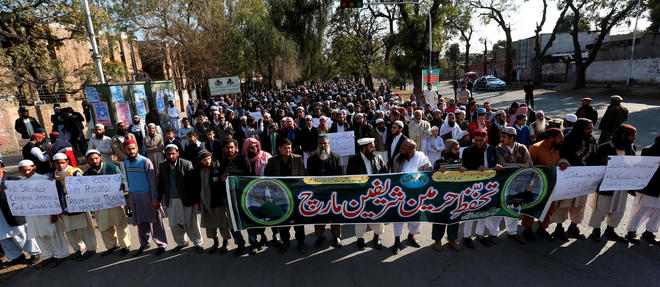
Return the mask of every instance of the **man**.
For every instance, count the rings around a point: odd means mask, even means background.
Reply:
[[[29,115],[29,111],[23,106],[18,109],[20,116],[15,122],[15,130],[20,133],[23,140],[24,145],[30,140],[31,135],[35,133],[37,129],[41,128],[41,126],[37,120]]]
[[[525,93],[525,102],[527,105],[532,107],[533,110],[534,108],[534,99],[533,92],[535,88],[533,83],[530,79],[525,86],[524,85],[523,89]]]
[[[491,104],[491,102],[487,101],[483,103],[483,107],[486,111],[486,119],[488,122],[492,122],[495,116],[496,112],[492,111]]]
[[[188,143],[187,137],[190,132],[194,132],[195,128],[190,125],[189,119],[184,117],[181,121],[182,126],[178,129],[175,130],[173,129],[176,133],[177,137],[181,142],[181,144],[185,147]]]
[[[194,102],[193,103],[193,99],[188,99],[188,104],[186,107],[186,116],[189,118],[193,118],[193,117],[197,110],[197,108]]]
[[[487,134],[485,130],[475,130],[474,144],[466,148],[465,149],[462,154],[462,163],[464,168],[468,170],[475,170],[484,171],[485,169],[489,169],[501,167],[497,162],[497,155],[496,148],[487,144]],[[468,221],[463,224],[463,231],[464,233],[463,244],[469,248],[474,249],[475,245],[471,237],[473,221]],[[480,242],[485,246],[490,246],[490,242],[483,235],[486,224],[486,219],[476,220],[476,234]]]
[[[69,160],[69,165],[74,166],[72,167],[77,167],[77,162],[76,157],[74,153],[73,146],[66,139],[62,138],[60,134],[56,132],[51,132],[50,137],[52,143],[48,150],[48,156],[52,159],[54,155],[58,153],[62,153],[66,155]]]
[[[185,239],[186,233],[194,245],[196,250],[199,254],[203,252],[200,229],[195,211],[199,209],[199,204],[198,191],[189,188],[189,178],[193,168],[192,162],[179,158],[179,151],[176,145],[170,144],[165,147],[165,161],[160,164],[158,178],[158,202],[166,207],[169,223],[174,240],[177,245],[172,251],[178,252],[189,244]]]
[[[374,132],[375,140],[374,142],[375,146],[375,150],[379,152],[385,152],[385,155],[387,150],[386,145],[388,132],[386,128],[385,120],[381,118],[377,118],[375,122],[375,127]],[[358,144],[359,146],[359,141]]]
[[[534,165],[557,166],[559,159],[559,150],[564,139],[563,134],[559,128],[550,128],[546,130],[544,139],[532,145],[529,150],[530,156]],[[539,226],[536,232],[536,235],[549,241],[553,241],[554,237],[546,231],[550,223],[553,214],[557,207],[557,202],[553,202],[550,207],[545,218],[542,222],[539,222]],[[535,236],[532,230],[534,220],[535,219],[529,216],[523,215],[522,222],[523,227],[525,228],[523,233],[526,238],[531,241],[535,241]],[[566,239],[564,233],[559,234],[559,231],[557,234],[559,238],[563,240]]]
[[[64,227],[62,222],[61,215],[43,215],[39,216],[26,216],[27,228],[27,233],[28,237],[34,237],[41,251],[43,260],[36,267],[40,269],[46,266],[54,267],[60,264],[69,257],[69,251],[64,231]],[[36,168],[33,162],[29,160],[23,160],[18,163],[19,170],[23,176],[22,180],[47,180],[48,176],[40,175],[35,172]]]
[[[282,120],[284,121],[282,129],[280,131],[280,135],[284,138],[289,139],[292,143],[292,151],[297,154],[301,156],[300,147],[300,140],[297,136],[300,132],[299,128],[295,126],[295,123],[291,117],[286,117]]]
[[[542,140],[543,134],[545,131],[547,127],[547,120],[542,110],[538,110],[535,114],[535,121],[531,123],[531,130],[532,134],[531,137],[531,141],[535,143],[537,141]],[[538,138],[541,137],[540,139]]]
[[[273,155],[277,154],[277,143],[280,137],[279,133],[277,132],[278,128],[278,123],[272,122],[268,126],[266,131],[262,132],[259,136],[259,139],[261,143],[263,150]]]
[[[26,221],[25,217],[12,215],[5,191],[5,180],[18,180],[18,177],[9,176],[5,174],[5,165],[1,158],[0,161],[0,245],[5,256],[10,262],[0,262],[0,270],[18,264],[26,263],[31,265],[39,261],[41,252],[34,238],[30,238],[26,233]],[[23,250],[30,255],[30,259],[26,260]]]
[[[592,99],[588,97],[586,97],[581,99],[582,103],[582,106],[576,111],[575,115],[579,118],[585,118],[590,120],[595,124],[597,121],[598,116],[598,112],[596,110],[593,106],[591,106]]]
[[[415,110],[413,114],[413,121],[410,122],[408,129],[408,137],[414,141],[415,143],[419,143],[416,151],[422,151],[424,146],[426,146],[426,142],[431,135],[431,127],[430,123],[422,118],[424,116],[423,111],[419,110]]]
[[[67,156],[59,152],[53,156],[53,164],[55,169],[50,175],[50,179],[56,180],[56,185],[62,209],[62,219],[67,238],[69,243],[75,252],[71,258],[75,260],[84,260],[96,254],[97,241],[93,228],[94,228],[90,212],[69,213],[66,195],[66,191],[65,178],[71,176],[83,176],[83,172],[78,168],[69,166]],[[86,252],[82,254],[82,247],[86,247]]]
[[[222,185],[220,190],[222,195],[226,195],[227,194],[225,182],[226,182],[228,176],[249,176],[251,172],[250,164],[246,157],[240,155],[238,143],[235,139],[227,139],[222,143],[223,151],[223,155],[220,161],[220,169],[222,172],[220,179]],[[232,231],[232,235],[237,248],[234,252],[234,256],[238,257],[242,255],[245,249],[245,241],[240,231]],[[248,240],[251,245],[250,252],[253,253],[257,246],[255,231],[248,231]],[[227,217],[227,222],[230,222]]]
[[[94,128],[94,136],[89,139],[88,144],[88,149],[93,150],[98,150],[102,156],[103,162],[109,163],[113,162],[113,151],[112,146],[113,142],[111,138],[105,135],[104,136],[105,128],[103,124],[97,124]]]
[[[231,124],[225,121],[225,117],[224,114],[216,110],[213,114],[213,118],[211,122],[211,127],[215,132],[218,137],[220,137],[224,136],[224,129],[232,126],[231,125]]]
[[[249,138],[244,141],[243,146],[243,150],[245,151],[247,160],[249,161],[251,169],[250,172],[250,176],[263,176],[267,162],[272,156],[271,154],[261,149],[260,141],[254,138]],[[265,228],[254,228],[254,234],[259,234],[261,238],[257,246],[252,246],[251,247],[250,253],[254,253],[254,247],[258,250],[262,250],[260,249],[267,244],[267,239],[265,233]],[[276,235],[276,229],[271,229],[273,232],[274,241],[277,242]]]
[[[84,119],[81,114],[76,112],[70,107],[69,107],[65,109],[64,108],[62,113],[65,126],[65,132],[66,138],[72,145],[75,151],[82,153],[86,150],[85,146],[86,142],[83,131],[84,126],[83,125]]]
[[[128,132],[133,134],[135,137],[136,141],[138,144],[139,152],[141,155],[145,155],[144,145],[145,131],[143,124],[141,123],[141,119],[139,115],[134,115],[132,119],[132,124],[127,128]]]
[[[183,145],[182,145],[180,140],[175,137],[175,133],[173,130],[169,129],[167,130],[166,130],[164,134],[165,136],[164,141],[164,145],[166,146],[170,144],[175,144],[180,152],[183,151]]]
[[[575,124],[578,119],[576,115],[572,114],[566,114],[562,123],[562,124],[564,128],[562,131],[564,135],[568,135],[571,130],[572,130],[574,124]]]
[[[340,163],[340,156],[330,150],[330,142],[327,134],[318,135],[318,147],[315,153],[307,159],[307,174],[311,176],[338,176],[343,174],[343,169]],[[336,248],[341,248],[342,244],[340,239],[341,231],[341,225],[331,225],[331,230],[332,238],[331,245]],[[314,244],[314,248],[319,248],[325,240],[323,234],[325,230],[325,225],[314,225],[315,233],[317,238]]]
[[[375,138],[363,138],[357,141],[361,148],[360,153],[349,158],[347,169],[347,175],[371,175],[387,173],[387,167],[383,159],[380,155],[374,153],[375,149]],[[372,223],[368,224],[355,224],[355,233],[357,238],[357,246],[359,250],[364,250],[366,246],[363,236],[366,231],[367,225],[375,232],[372,241],[374,248],[381,250],[383,246],[379,237],[384,233],[384,224],[380,223]]]
[[[32,162],[36,164],[36,172],[40,174],[46,174],[50,172],[52,168],[49,161],[49,155],[44,153],[38,146],[42,140],[43,142],[44,136],[39,133],[33,133],[30,138],[28,142],[23,146],[22,153],[23,159],[31,160]]]
[[[355,153],[359,152],[359,146],[356,141],[363,138],[372,136],[373,128],[370,124],[366,122],[365,114],[361,113],[356,113],[353,117],[353,123],[352,130],[354,131],[355,145]]]
[[[442,172],[443,173],[449,169],[456,170],[465,170],[461,167],[457,169],[457,166],[461,166],[460,153],[460,149],[458,141],[449,138],[445,143],[445,147],[442,153],[442,157],[435,161],[433,170]],[[461,249],[457,242],[459,225],[458,223],[448,224],[449,225],[441,224],[432,224],[432,241],[434,239],[433,250],[437,251],[441,251],[442,245],[442,240],[446,230],[448,238],[448,243],[452,250],[459,252]]]
[[[306,174],[302,157],[298,155],[292,154],[292,142],[287,138],[283,137],[278,144],[278,155],[271,157],[268,161],[264,174],[266,176],[305,176]],[[279,248],[279,253],[285,253],[291,245],[290,240],[290,227],[279,227],[278,229],[282,242]],[[305,237],[304,226],[298,225],[294,227],[295,237],[298,242],[298,251],[301,253],[305,253],[307,249],[304,242]]]
[[[334,120],[331,127],[330,128],[329,133],[343,132],[352,130],[351,129],[351,125],[347,122],[346,121],[346,115],[343,113],[338,113],[337,116],[336,120]]]
[[[456,100],[459,106],[462,105],[467,105],[468,103],[468,99],[472,96],[471,91],[467,89],[466,84],[462,85],[461,90],[457,93],[458,95],[457,100]],[[451,101],[450,99],[450,108],[451,106]]]
[[[497,160],[498,164],[504,167],[516,167],[529,168],[533,164],[529,153],[525,146],[515,141],[517,136],[516,133],[516,129],[512,127],[505,127],[502,132],[500,143],[497,147]],[[503,217],[506,226],[507,236],[516,242],[522,244],[527,242],[518,235],[517,228],[518,218]],[[485,219],[490,233],[489,239],[492,243],[496,243],[497,234],[499,233],[499,227],[502,217],[496,216]]]
[[[197,133],[193,131],[192,131],[188,133],[186,142],[187,142],[184,148],[184,154],[183,158],[188,160],[190,161],[194,160],[197,156],[199,152],[203,147],[203,145],[197,138]]]
[[[440,135],[443,140],[451,139],[458,140],[461,138],[461,129],[456,122],[456,118],[454,112],[448,112],[445,121],[442,125],[440,129]]]
[[[435,108],[438,97],[436,91],[432,90],[432,85],[431,83],[427,83],[427,89],[423,94],[425,101],[427,104],[433,106]]]
[[[480,108],[476,110],[476,119],[470,123],[468,130],[471,136],[474,136],[474,131],[478,129],[482,129],[487,131],[488,133],[490,130],[490,124],[486,119],[486,111],[484,108]]]
[[[210,151],[213,155],[214,160],[218,160],[221,158],[222,154],[222,141],[216,139],[215,135],[215,131],[213,129],[209,129],[207,130],[206,131],[206,141],[202,144],[201,148],[203,148]]]
[[[315,141],[316,141],[318,137],[318,133],[317,129],[313,125],[313,119],[311,115],[304,116],[304,126],[299,130],[299,134],[297,137],[300,143],[302,152],[305,160],[309,158],[316,149],[316,145]]]
[[[601,237],[600,227],[603,220],[607,220],[607,227],[603,234],[608,240],[623,242],[628,242],[625,238],[615,233],[614,229],[618,226],[624,214],[628,195],[627,191],[599,191],[592,197],[591,206],[593,211],[589,223],[593,230],[589,238],[596,242],[600,241]],[[634,145],[637,130],[634,126],[627,124],[621,124],[614,132],[610,140],[598,146],[597,154],[602,165],[606,165],[610,156],[635,156],[636,152],[636,148]]]
[[[656,239],[654,233],[658,232],[660,225],[660,170],[658,168],[649,183],[644,189],[635,192],[635,197],[629,222],[627,226],[627,232],[626,239],[630,242],[636,244],[640,242],[640,238],[636,234],[638,227],[646,221],[646,228],[641,237],[656,246],[660,245],[660,240]],[[660,156],[660,135],[657,135],[653,144],[642,149],[641,156]]]
[[[416,151],[417,145],[414,140],[409,138],[404,140],[400,148],[399,154],[393,158],[393,162],[391,172],[396,173],[414,173],[420,171],[427,171],[432,169],[431,163],[426,155],[422,152]],[[422,245],[416,240],[415,235],[421,233],[421,222],[407,222],[409,233],[407,237],[409,245],[418,248]],[[400,237],[402,233],[403,223],[393,223],[395,240],[392,250],[393,254],[398,254],[398,252],[401,248]]]
[[[392,124],[391,131],[391,136],[392,137],[388,136],[386,146],[388,150],[388,166],[391,167],[393,158],[399,153],[401,145],[408,137],[402,134],[404,126],[403,122],[397,120]]]
[[[432,118],[430,122],[431,126],[435,126],[439,128],[441,127],[444,122],[444,121],[442,118],[442,109],[434,108],[431,113]]]
[[[130,237],[126,214],[123,206],[114,207],[112,208],[99,210],[91,212],[96,220],[97,226],[101,234],[102,240],[107,250],[100,254],[105,257],[120,248],[120,255],[125,256],[129,251],[131,242]],[[90,167],[83,175],[88,176],[102,175],[121,174],[121,170],[118,166],[106,161],[102,159],[102,154],[99,150],[89,149],[86,154],[86,159]],[[122,174],[122,179],[121,190],[125,192],[127,183]]]
[[[124,162],[126,175],[128,182],[129,201],[132,212],[133,225],[137,225],[140,244],[139,249],[132,255],[135,257],[142,255],[149,246],[149,238],[158,246],[156,255],[160,255],[164,252],[167,245],[167,238],[162,220],[164,212],[158,201],[158,194],[154,167],[151,161],[138,153],[138,146],[135,140],[127,140],[123,144],[127,157]]]
[[[566,136],[560,148],[560,159],[559,164],[561,169],[567,166],[587,166],[600,165],[601,163],[597,156],[597,146],[596,141],[592,134],[594,127],[593,123],[587,119],[578,119],[572,129]],[[582,240],[587,237],[583,236],[576,225],[582,223],[588,195],[573,198],[559,201],[557,209],[554,214],[553,221],[558,224],[555,232],[561,236],[563,229],[562,223],[568,218],[569,214],[571,222],[565,236],[576,238]]]
[[[112,147],[113,153],[116,159],[116,163],[120,163],[122,166],[127,156],[124,150],[123,145],[127,140],[131,140],[136,141],[136,139],[134,135],[126,130],[126,124],[120,121],[116,124],[117,130],[116,135],[112,137]]]
[[[528,148],[531,144],[531,140],[532,132],[531,128],[526,124],[527,122],[527,116],[523,114],[519,114],[521,115],[516,116],[516,120],[514,126],[513,124],[513,128],[516,130],[517,134],[516,142],[518,142],[522,144],[526,147]]]
[[[199,135],[199,140],[203,142],[206,141],[206,131],[210,129],[211,129],[211,124],[203,114],[199,114],[196,122],[194,125],[195,132]]]
[[[169,99],[168,103],[169,105],[167,108],[167,113],[170,120],[172,129],[176,131],[178,131],[180,127],[179,122],[179,112],[177,108],[175,106],[173,101]]]
[[[627,109],[620,104],[623,100],[621,96],[615,95],[611,97],[611,102],[602,118],[600,123],[599,128],[601,132],[598,142],[599,145],[606,142],[610,140],[612,133],[623,123],[627,121],[629,113]]]

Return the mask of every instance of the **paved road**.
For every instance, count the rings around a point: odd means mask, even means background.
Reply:
[[[394,257],[389,250],[373,250],[357,251],[352,226],[343,226],[344,248],[336,249],[326,246],[320,249],[311,248],[313,229],[306,227],[309,252],[303,256],[297,253],[294,246],[287,254],[280,255],[271,247],[254,256],[233,257],[229,254],[221,255],[196,254],[191,248],[176,254],[167,253],[158,258],[152,251],[138,258],[120,258],[118,254],[105,257],[95,256],[84,262],[69,261],[54,269],[18,271],[4,286],[125,286],[205,286],[210,285],[233,286],[468,286],[586,286],[658,286],[660,279],[660,248],[645,244],[633,245],[612,242],[570,241],[566,243],[539,241],[522,246],[507,239],[505,234],[500,234],[499,244],[488,248],[478,245],[475,250],[467,250],[457,253],[445,247],[440,253],[431,249],[431,224],[424,224],[420,237],[423,247],[419,249],[408,247]],[[658,131],[660,100],[645,100],[625,99],[624,103],[631,111],[630,122],[639,128],[638,146],[648,145]],[[548,91],[537,91],[536,107],[542,109],[551,117],[558,117],[577,108],[581,95]],[[489,100],[498,108],[508,106],[512,100],[523,100],[522,91],[504,91],[506,92],[475,93],[478,101]],[[602,116],[609,98],[594,96],[594,104]],[[382,242],[388,246],[393,243],[392,228],[389,224]],[[623,234],[630,216],[628,212],[616,232]],[[136,228],[131,227],[134,248],[137,244]],[[441,91],[445,95],[453,94],[447,86]],[[585,224],[581,224],[583,234],[591,231]],[[585,218],[590,218],[591,211],[588,207]],[[206,241],[203,246],[208,248],[212,242]],[[169,234],[170,249],[174,247]],[[628,207],[633,202],[629,198]]]

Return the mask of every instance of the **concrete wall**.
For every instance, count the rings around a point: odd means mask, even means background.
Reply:
[[[600,83],[621,83],[626,81],[629,69],[629,60],[617,60],[613,61],[594,61],[587,69],[586,77],[587,82]],[[648,84],[660,84],[660,58],[653,59],[634,59],[632,67],[631,80],[637,83]]]
[[[18,110],[19,106],[11,100],[0,100],[0,150],[3,154],[8,152],[22,150],[23,142],[19,133],[15,131],[14,122],[19,117]],[[41,125],[45,128],[49,134],[52,130],[52,123],[49,118],[54,114],[53,105],[47,104],[48,105],[26,106],[31,116],[37,119]],[[83,114],[82,101],[70,101],[72,102],[60,103],[60,107],[71,107],[77,112]],[[87,127],[87,123],[85,123],[85,127]]]

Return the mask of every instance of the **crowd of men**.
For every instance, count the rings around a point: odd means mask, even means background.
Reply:
[[[19,178],[2,174],[3,188],[5,180],[55,179],[63,213],[50,216],[12,216],[4,192],[0,192],[0,243],[9,262],[2,266],[25,262],[53,268],[67,259],[83,260],[97,253],[94,219],[106,249],[101,257],[117,252],[124,257],[131,249],[128,220],[138,228],[139,244],[132,256],[142,255],[152,240],[157,247],[156,256],[166,251],[168,228],[176,244],[174,253],[192,244],[196,253],[227,253],[230,238],[236,245],[233,255],[256,254],[268,245],[284,254],[291,246],[291,227],[270,228],[271,238],[267,237],[265,228],[254,228],[243,231],[231,231],[225,182],[229,176],[327,176],[429,171],[500,169],[504,167],[559,166],[561,170],[571,166],[605,165],[610,155],[635,155],[636,128],[626,123],[628,112],[619,96],[613,96],[605,114],[600,119],[601,138],[597,141],[592,134],[599,116],[588,98],[583,98],[581,108],[560,119],[547,118],[543,112],[515,102],[507,109],[494,111],[489,102],[479,103],[464,86],[453,98],[445,99],[428,87],[423,96],[404,98],[385,89],[371,91],[360,85],[327,83],[303,85],[292,89],[244,92],[237,100],[227,97],[187,104],[182,118],[176,110],[168,111],[172,129],[162,128],[154,109],[144,124],[137,115],[131,123],[116,123],[117,135],[107,136],[103,125],[93,126],[93,136],[86,142],[81,131],[72,132],[71,112],[64,112],[47,139],[45,130],[23,109],[15,127],[25,140]],[[641,238],[655,245],[660,244],[656,236],[660,223],[659,175],[658,171],[644,190],[636,191],[627,234],[619,235],[614,230],[622,220],[629,194],[625,191],[599,192],[590,195],[593,212],[588,224],[592,229],[589,235],[582,234],[576,225],[583,223],[588,196],[553,202],[545,219],[533,230],[534,218],[491,217],[463,223],[462,241],[458,237],[459,224],[434,224],[432,229],[433,249],[440,252],[446,232],[450,249],[476,248],[475,241],[484,246],[497,245],[500,222],[504,221],[508,238],[520,244],[541,239],[566,241],[571,238],[639,243],[638,228],[645,224]],[[92,175],[123,174],[122,190],[129,194],[126,206],[91,212],[73,213],[67,211],[65,177]],[[402,240],[404,222],[392,224],[395,241],[389,248],[395,255],[404,246],[421,247],[418,238],[422,223],[408,221],[406,237]],[[355,156],[344,157],[332,151],[329,133],[353,131],[355,139]],[[383,223],[354,225],[358,250],[368,247],[364,237],[368,226],[373,232],[370,245],[375,249],[384,249],[380,236],[386,232]],[[302,254],[308,250],[303,226],[293,226],[296,248]],[[331,247],[342,247],[341,225],[330,225]],[[314,249],[323,246],[326,239],[324,224],[314,227]],[[654,144],[643,149],[642,155],[660,156],[660,139],[658,135]],[[87,171],[79,168],[74,151],[84,146]],[[205,250],[202,246],[205,239],[214,243]],[[522,235],[518,234],[518,222],[523,226]],[[603,220],[607,227],[601,232]],[[551,233],[550,223],[556,224]]]

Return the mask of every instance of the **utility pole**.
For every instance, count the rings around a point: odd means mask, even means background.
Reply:
[[[485,76],[487,73],[487,39],[484,38],[484,48],[483,65],[483,75]]]
[[[629,64],[629,69],[627,77],[626,86],[630,86],[630,80],[632,69],[635,45],[637,32],[637,27],[640,14],[641,2],[641,0],[638,0],[638,2],[636,14],[636,19],[634,28],[632,45],[631,50],[631,54]]]
[[[102,65],[101,55],[98,53],[98,49],[92,21],[89,6],[88,0],[83,0],[87,24],[88,33],[90,41],[92,48],[92,58],[95,64],[100,84],[106,84],[105,80]]]

